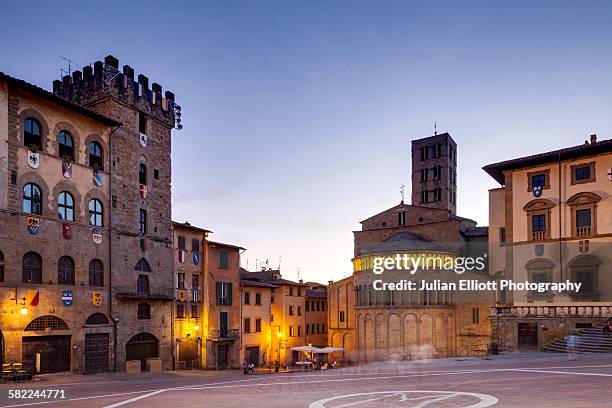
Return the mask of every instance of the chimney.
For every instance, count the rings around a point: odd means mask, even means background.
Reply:
[[[595,134],[591,134],[590,137],[590,144],[596,144],[597,142],[597,135]]]

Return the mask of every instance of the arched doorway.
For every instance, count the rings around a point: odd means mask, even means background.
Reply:
[[[107,333],[97,332],[99,333],[85,333],[85,374],[91,374],[105,372],[109,372],[109,334]],[[110,327],[110,322],[106,316],[102,313],[97,312],[92,314],[86,319],[85,326],[90,327],[102,328],[103,327]]]
[[[159,356],[159,341],[155,336],[149,333],[143,332],[132,337],[126,344],[126,361],[137,360],[141,361],[141,369],[146,371],[146,360],[149,358],[155,358]]]
[[[44,315],[33,320],[26,326],[24,335],[22,338],[22,362],[25,369],[34,372],[38,366],[40,374],[68,371],[70,371],[71,351],[71,336],[68,334],[70,329],[67,323],[59,317],[50,315]]]

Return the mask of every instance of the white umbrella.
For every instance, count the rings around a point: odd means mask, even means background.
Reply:
[[[327,347],[319,349],[314,353],[322,353],[324,354],[338,352],[344,352],[345,350],[344,348],[332,347]]]
[[[291,350],[294,351],[299,351],[307,353],[314,352],[319,352],[320,349],[316,347],[310,346],[299,346],[297,347],[292,347]]]

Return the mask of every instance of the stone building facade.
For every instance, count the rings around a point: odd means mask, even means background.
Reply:
[[[240,270],[240,255],[244,248],[237,246],[211,241],[207,241],[208,247],[206,261],[205,295],[204,293],[206,311],[204,329],[206,336],[204,359],[206,368],[212,369],[241,368],[240,356],[241,354],[240,341],[241,315]]]
[[[278,286],[268,283],[249,280],[241,279],[241,308],[242,326],[240,342],[241,346],[240,362],[246,361],[253,364],[257,367],[268,367],[273,364],[278,351],[277,332],[273,330],[272,309],[272,300],[275,292]]]
[[[111,318],[110,271],[110,185],[106,182],[99,185],[94,182],[93,163],[98,163],[100,177],[107,182],[110,168],[109,140],[114,129],[119,125],[117,121],[70,102],[24,81],[0,74],[0,357],[3,362],[22,362],[25,368],[42,372],[70,371],[82,373],[96,373],[112,369],[114,357],[113,327]],[[90,154],[91,146],[96,146],[100,156]],[[41,364],[36,367],[37,353]]]
[[[205,268],[208,248],[207,238],[210,231],[192,225],[187,222],[183,223],[173,222],[175,262],[175,286],[176,290],[174,314],[174,328],[176,369],[198,369],[204,367],[204,350],[203,331],[205,327],[207,309],[205,307],[204,289]]]
[[[97,61],[93,65],[53,83],[53,94],[118,121],[121,125],[113,130],[109,146],[109,177],[102,183],[108,183],[111,204],[109,226],[112,318],[116,326],[116,370],[122,370],[126,361],[139,360],[145,369],[147,359],[161,359],[164,369],[173,369],[172,316],[174,289],[174,253],[172,245],[171,200],[171,131],[175,126],[180,110],[174,102],[174,94],[167,91],[162,95],[162,87],[157,83],[149,84],[149,79],[141,73],[136,80],[133,68],[125,64],[120,72],[118,60],[110,55],[103,61]]]
[[[612,316],[612,250],[612,222],[609,216],[612,208],[612,140],[597,141],[597,135],[592,135],[584,144],[488,165],[482,168],[502,186],[489,191],[490,236],[489,241],[490,271],[501,278],[522,282],[571,282],[583,284],[578,293],[570,291],[560,292],[515,291],[499,292],[497,300],[497,307],[493,308],[493,336],[503,349],[510,350],[537,347],[546,347],[548,343],[578,329],[594,326]]]
[[[421,281],[457,282],[460,275],[440,268],[417,268],[414,274],[395,268],[389,268],[382,274],[373,270],[374,260],[402,256],[428,258],[486,257],[488,228],[477,226],[475,221],[455,215],[456,145],[448,133],[414,141],[412,147],[413,174],[412,205],[401,203],[361,222],[362,229],[354,232],[353,276],[329,285],[330,325],[329,341],[332,346],[345,348],[343,358],[354,361],[403,360],[480,354],[486,353],[490,340],[489,308],[494,303],[495,293],[490,292],[466,293],[444,289],[412,290],[375,287],[375,282],[394,283],[404,281],[414,281],[418,288]],[[485,282],[490,279],[485,261],[484,268],[478,271],[466,271],[461,275],[463,279]],[[441,190],[433,201],[427,199],[427,191],[433,188]]]
[[[322,348],[328,346],[328,308],[327,287],[319,285],[314,286],[306,283],[308,286],[305,292],[305,324],[306,344],[312,344],[312,346]]]

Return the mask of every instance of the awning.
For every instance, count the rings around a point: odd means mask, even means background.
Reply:
[[[313,352],[318,353],[320,349],[316,347],[310,346],[300,346],[296,347],[292,347],[291,350],[294,351],[309,352]]]

